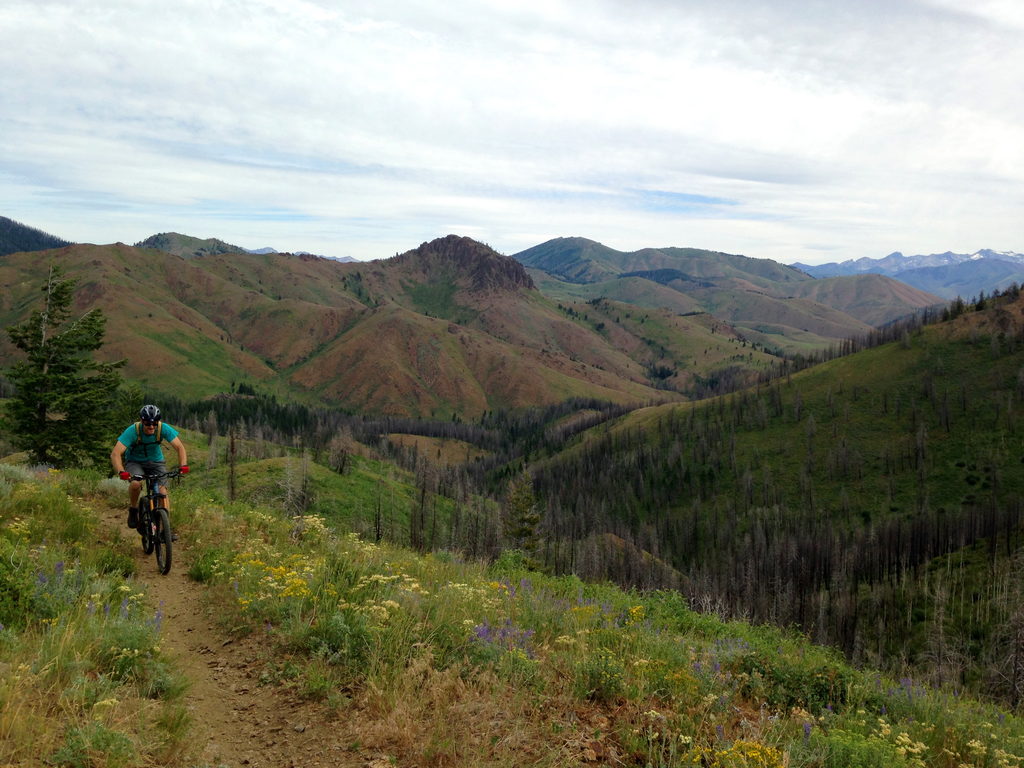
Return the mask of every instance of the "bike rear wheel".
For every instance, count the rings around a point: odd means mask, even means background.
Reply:
[[[142,548],[145,554],[149,554],[153,552],[153,530],[151,510],[149,500],[143,499],[140,503],[137,529],[141,537]]]
[[[160,573],[166,575],[171,568],[172,556],[172,536],[168,514],[166,508],[155,508],[153,512],[154,533],[153,538],[158,566]]]

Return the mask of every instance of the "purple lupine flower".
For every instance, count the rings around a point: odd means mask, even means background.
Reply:
[[[812,731],[812,724],[809,722],[805,722],[803,725],[804,739],[805,743],[808,742]]]
[[[719,740],[724,742],[725,736],[724,731],[724,727],[719,723],[716,727],[716,732]]]
[[[520,650],[526,653],[528,657],[533,658],[532,652],[529,646],[531,639],[535,633],[533,629],[522,629],[513,625],[510,619],[506,619],[503,625],[499,627],[494,626],[487,620],[472,629],[472,639],[476,641],[491,644],[507,650]]]
[[[478,625],[473,628],[472,632],[475,639],[486,642],[490,642],[492,641],[490,625],[486,621],[482,624]]]
[[[55,563],[55,573],[58,578],[62,577],[64,573],[64,561],[62,560]]]

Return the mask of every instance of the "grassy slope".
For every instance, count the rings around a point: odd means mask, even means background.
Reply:
[[[260,685],[282,686],[323,704],[323,717],[335,718],[354,764],[379,755],[401,765],[517,765],[568,766],[583,763],[780,768],[1020,766],[1024,756],[1024,724],[1006,712],[945,692],[852,669],[833,654],[789,633],[697,614],[671,593],[641,594],[528,572],[515,557],[504,557],[491,567],[450,557],[426,556],[330,533],[317,518],[291,519],[272,507],[217,503],[205,489],[176,489],[176,529],[199,549],[190,573],[202,581],[225,625],[260,634],[265,648]],[[174,764],[188,752],[187,718],[175,717],[181,689],[164,683],[146,705],[146,681],[174,679],[160,652],[144,598],[117,623],[88,608],[105,594],[120,595],[117,577],[94,587],[108,544],[55,520],[89,528],[95,506],[121,503],[123,487],[77,476],[38,479],[12,470],[0,472],[0,548],[16,560],[34,553],[34,569],[51,577],[74,558],[81,578],[20,581],[18,588],[49,600],[32,602],[0,632],[0,663],[19,672],[0,681],[0,761],[25,764],[89,754],[88,764]],[[90,637],[104,638],[132,652],[128,676]],[[135,728],[139,717],[150,718],[151,728]],[[61,674],[76,668],[90,675]]]
[[[834,277],[802,283],[794,287],[794,295],[813,300],[842,311],[872,326],[880,326],[904,316],[913,310],[935,304],[943,303],[937,295],[928,293],[886,276],[869,274],[869,275]]]

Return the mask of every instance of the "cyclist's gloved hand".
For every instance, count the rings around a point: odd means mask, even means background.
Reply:
[[[188,474],[190,470],[189,466],[186,464],[187,465],[183,465],[179,466],[180,474]]]
[[[125,481],[130,480],[131,474],[123,469],[119,474],[120,479],[125,480]]]

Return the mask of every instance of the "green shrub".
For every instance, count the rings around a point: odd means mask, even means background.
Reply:
[[[490,567],[489,572],[497,577],[518,577],[535,570],[535,564],[527,554],[517,549],[504,550]]]
[[[301,642],[308,651],[331,664],[345,668],[361,668],[365,662],[370,641],[369,634],[362,618],[354,613],[336,611],[317,620],[306,632]]]
[[[621,661],[607,648],[599,648],[592,653],[587,654],[582,661],[577,662],[574,666],[574,692],[580,698],[606,703],[615,703],[625,692],[625,669]]]
[[[874,736],[865,736],[854,732],[834,730],[827,734],[815,733],[810,738],[810,745],[814,751],[824,755],[822,768],[902,768],[908,764],[904,756],[899,753],[895,744]]]
[[[24,627],[32,613],[32,583],[27,570],[16,565],[17,559],[14,555],[14,546],[0,538],[0,626],[10,629]]]
[[[818,663],[811,659],[796,657],[791,654],[773,653],[757,650],[742,655],[738,661],[737,670],[745,675],[744,693],[762,699],[771,706],[785,708],[801,707],[817,713],[828,707],[836,708],[846,703],[849,689],[854,679],[854,672],[838,660],[834,660],[830,663]]]
[[[210,583],[216,574],[218,566],[230,558],[231,553],[221,547],[212,547],[203,550],[196,556],[189,568],[188,573],[189,577],[198,582],[203,583]]]
[[[137,571],[136,560],[129,554],[115,549],[105,548],[94,552],[88,563],[100,574],[128,578],[135,575]]]
[[[77,727],[69,727],[65,734],[63,746],[47,758],[47,763],[68,768],[91,768],[96,765],[95,758],[98,754],[103,756],[105,766],[127,766],[133,762],[134,748],[129,738],[122,734],[111,730],[99,722],[93,722]]]

